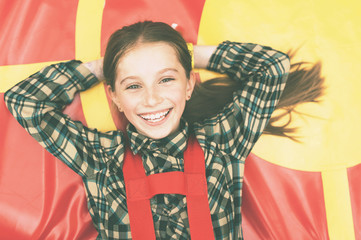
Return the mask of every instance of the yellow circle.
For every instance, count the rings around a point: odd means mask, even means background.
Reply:
[[[314,117],[305,116],[295,118],[294,125],[300,127],[298,134],[302,136],[301,143],[295,143],[290,140],[272,136],[263,135],[252,152],[264,159],[278,165],[294,169],[308,171],[320,171],[350,167],[361,163],[361,148],[359,143],[361,134],[360,120],[361,112],[361,81],[359,75],[361,64],[361,18],[359,12],[361,4],[358,0],[346,1],[314,1],[310,0],[300,1],[277,0],[273,1],[247,1],[231,0],[227,1],[207,0],[205,4],[200,26],[198,44],[216,44],[226,39],[244,42],[254,42],[271,46],[284,52],[301,47],[294,61],[314,61],[321,60],[323,64],[323,74],[326,78],[327,92],[321,104],[304,104],[297,109]]]

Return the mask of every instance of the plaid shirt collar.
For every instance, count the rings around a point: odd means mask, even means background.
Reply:
[[[130,148],[134,154],[148,154],[151,152],[159,151],[164,154],[169,155],[176,157],[182,156],[183,153],[186,148],[187,144],[188,134],[189,129],[188,128],[188,123],[182,118],[181,118],[179,130],[160,140],[155,140],[147,137],[137,132],[134,126],[131,124],[128,125],[127,130],[128,137],[130,140]]]

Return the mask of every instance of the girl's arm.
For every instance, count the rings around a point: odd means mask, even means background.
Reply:
[[[212,55],[216,49],[217,47],[218,46],[200,45],[194,45],[193,47],[194,65],[195,68],[206,68]]]
[[[80,122],[71,120],[68,116],[62,113],[62,109],[67,105],[71,103],[76,93],[88,89],[100,81],[84,65],[77,61],[70,61],[49,66],[29,77],[12,88],[5,93],[5,102],[10,111],[21,125],[44,147],[56,157],[63,161],[76,172],[81,175],[91,175],[103,167],[105,159],[109,159],[109,156],[122,154],[121,136],[119,132],[103,133],[87,128]]]
[[[205,120],[198,128],[204,130],[205,137],[212,141],[218,142],[221,149],[243,159],[244,160],[263,131],[268,122],[285,86],[290,66],[289,59],[287,55],[268,47],[249,43],[239,43],[226,41],[216,47],[207,64],[207,69],[226,74],[235,80],[239,83],[240,89],[233,93],[233,102],[224,107],[223,111],[213,118]],[[197,57],[197,52],[194,52],[195,64],[197,58],[203,67],[205,59],[209,57],[209,52],[211,48],[209,47],[198,53],[203,53],[203,57]]]

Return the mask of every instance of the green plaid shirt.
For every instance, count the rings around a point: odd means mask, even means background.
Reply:
[[[16,85],[5,94],[5,101],[9,109],[22,126],[47,150],[66,164],[82,177],[87,195],[89,211],[99,235],[98,239],[130,239],[131,235],[122,168],[124,152],[124,136],[119,130],[105,133],[85,127],[81,122],[74,121],[62,113],[62,109],[72,101],[77,92],[88,89],[99,81],[77,60],[49,66]],[[242,188],[244,169],[244,161],[265,127],[279,99],[287,78],[290,64],[287,55],[264,46],[246,43],[235,43],[227,41],[219,45],[209,61],[208,69],[227,74],[238,81],[242,88],[234,93],[233,102],[224,107],[223,111],[211,118],[193,125],[194,132],[204,152],[205,158],[209,205],[216,239],[242,239],[241,218]],[[134,154],[139,153],[142,157],[146,175],[171,171],[183,171],[183,152],[187,146],[188,132],[188,124],[182,119],[179,131],[163,139],[155,141],[137,133],[132,125],[128,125],[127,132],[130,142],[130,147]],[[161,194],[150,199],[157,239],[190,239],[189,233],[186,198],[182,195],[170,194]]]

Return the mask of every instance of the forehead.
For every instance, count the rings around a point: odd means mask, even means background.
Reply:
[[[166,68],[174,68],[178,70],[182,70],[183,68],[178,59],[176,52],[172,46],[164,42],[158,42],[156,43],[144,43],[138,44],[134,47],[129,50],[120,60],[117,69],[117,73],[118,77],[123,77],[130,74],[132,75],[145,74],[149,74],[153,72],[158,72]]]

